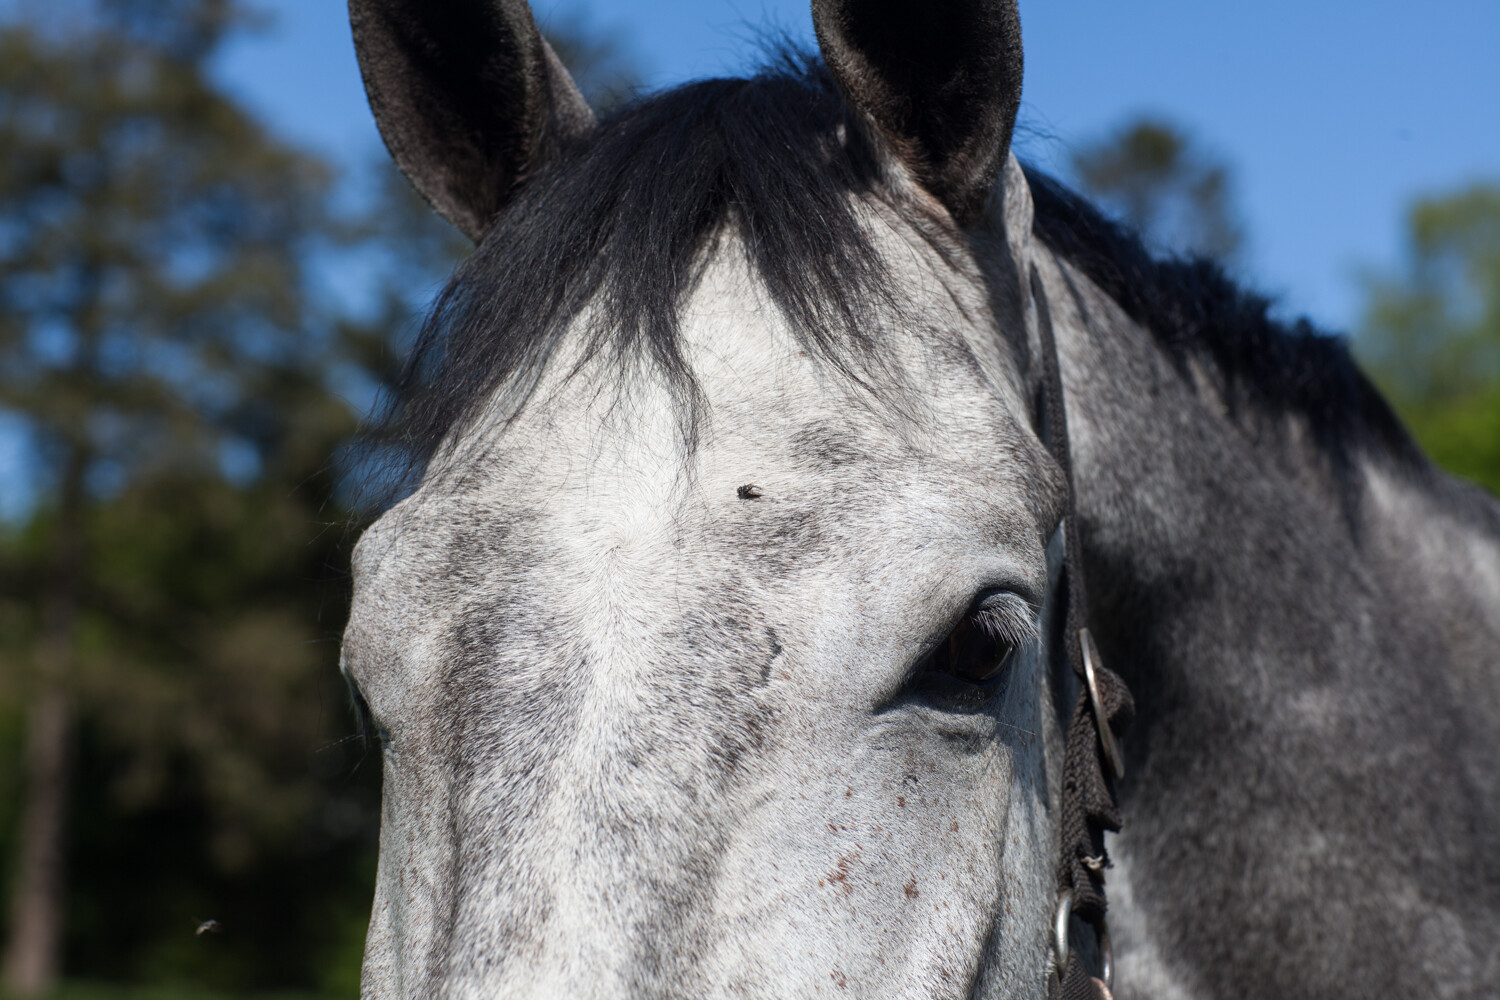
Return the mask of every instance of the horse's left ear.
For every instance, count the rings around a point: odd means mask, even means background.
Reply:
[[[436,210],[471,238],[478,242],[519,185],[565,143],[593,126],[593,114],[564,67],[537,29],[526,0],[348,0],[356,50],[368,97],[383,139],[400,169]]]
[[[1006,160],[1021,93],[1023,60],[1019,17],[1015,0],[812,0],[813,19],[822,55],[850,105],[863,115],[892,152],[963,226],[977,220]]]

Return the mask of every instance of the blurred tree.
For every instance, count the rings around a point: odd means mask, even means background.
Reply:
[[[1087,144],[1073,153],[1071,166],[1081,188],[1142,233],[1154,249],[1233,260],[1243,245],[1243,230],[1234,211],[1229,167],[1198,146],[1186,132],[1168,123],[1150,118],[1140,118],[1125,124],[1103,138]]]
[[[262,479],[308,436],[324,449],[353,425],[348,409],[330,406],[309,376],[332,345],[311,320],[301,263],[322,234],[326,172],[317,162],[279,144],[209,82],[204,63],[241,14],[229,0],[100,0],[95,17],[44,28],[24,21],[0,27],[0,288],[0,408],[22,419],[35,456],[39,503],[29,534],[10,550],[11,613],[18,625],[5,652],[26,710],[25,772],[4,971],[6,984],[21,996],[40,993],[57,975],[64,917],[67,808],[78,723],[96,723],[141,771],[134,784],[144,789],[153,756],[184,750],[196,761],[205,797],[242,820],[290,813],[281,788],[236,741],[235,715],[252,709],[235,698],[186,725],[165,724],[170,705],[194,713],[205,705],[169,680],[198,656],[239,684],[259,683],[262,671],[291,685],[265,711],[295,704],[306,677],[293,638],[270,656],[271,635],[300,633],[265,608],[249,608],[225,630],[203,635],[192,611],[215,598],[213,574],[181,579],[182,563],[152,567],[150,520],[121,522],[132,501],[172,484],[189,491],[211,483]],[[260,748],[308,722],[295,714],[266,724]],[[265,560],[275,546],[248,540],[244,558]],[[237,852],[226,824],[221,859],[232,863]],[[134,638],[159,633],[165,644],[147,652]],[[173,576],[208,590],[172,594]]]
[[[598,115],[606,114],[635,95],[641,86],[640,75],[634,60],[616,33],[599,30],[582,7],[576,7],[563,11],[557,11],[541,19],[541,27],[560,59],[569,70],[580,90]]]
[[[0,847],[10,855],[3,982],[19,996],[45,991],[62,963],[95,979],[193,982],[235,989],[300,986],[353,995],[369,904],[378,767],[359,764],[335,660],[346,608],[349,481],[329,460],[354,434],[355,406],[392,381],[417,312],[469,246],[418,199],[382,156],[381,180],[357,219],[328,217],[329,171],[316,159],[277,140],[214,84],[208,68],[225,38],[257,21],[237,0],[49,0],[0,23],[0,415],[23,430],[34,459],[35,508],[22,523],[0,524]],[[574,14],[547,29],[591,100],[603,110],[635,88],[628,60]],[[337,307],[316,285],[331,266],[367,275],[369,292],[354,312]],[[193,934],[210,917],[223,933]]]
[[[1439,464],[1500,494],[1500,184],[1478,184],[1456,193],[1420,200],[1407,216],[1407,260],[1402,273],[1367,278],[1368,305],[1356,345],[1367,366],[1425,448]]]

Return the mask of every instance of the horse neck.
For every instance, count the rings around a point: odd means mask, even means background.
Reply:
[[[1192,995],[1354,995],[1426,995],[1437,981],[1476,985],[1496,957],[1493,931],[1479,931],[1500,916],[1500,782],[1490,759],[1500,728],[1500,507],[1477,492],[1449,482],[1419,462],[1403,464],[1364,446],[1352,446],[1346,463],[1332,462],[1301,416],[1229,414],[1210,368],[1182,365],[1083,276],[1052,257],[1041,268],[1059,339],[1093,627],[1109,664],[1130,683],[1139,711],[1125,746],[1130,770],[1121,790],[1127,825],[1117,850],[1128,890],[1123,971],[1144,948],[1174,952],[1142,960]],[[1330,908],[1362,930],[1330,946]],[[1413,926],[1460,927],[1455,938],[1413,939]]]

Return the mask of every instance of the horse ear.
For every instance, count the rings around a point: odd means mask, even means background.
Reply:
[[[1006,160],[1020,98],[1023,66],[1019,16],[1014,0],[812,0],[813,20],[822,55],[849,104],[866,119],[889,148],[963,226],[976,220]]]
[[[1014,154],[1010,152],[1005,159],[1001,186],[1003,200],[1001,214],[1011,257],[1024,285],[1026,281],[1024,271],[1030,258],[1030,250],[1035,211],[1031,190],[1023,169]]]
[[[369,101],[386,146],[400,169],[436,210],[477,243],[521,183],[564,143],[592,127],[593,115],[565,68],[540,34],[525,0],[348,0],[357,54]]]

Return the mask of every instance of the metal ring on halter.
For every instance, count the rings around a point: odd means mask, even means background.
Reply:
[[[1068,932],[1071,915],[1072,899],[1072,889],[1066,889],[1060,894],[1054,918],[1054,946],[1056,953],[1056,962],[1059,978],[1065,978],[1069,954]]]
[[[1107,990],[1112,991],[1114,983],[1114,972],[1111,942],[1108,931],[1101,926],[1098,931],[1098,942],[1101,959],[1101,979]]]
[[[1088,628],[1082,628],[1079,635],[1087,685],[1103,752],[1116,780],[1122,780],[1126,772],[1123,757],[1104,710],[1096,678],[1095,661],[1102,661]]]

